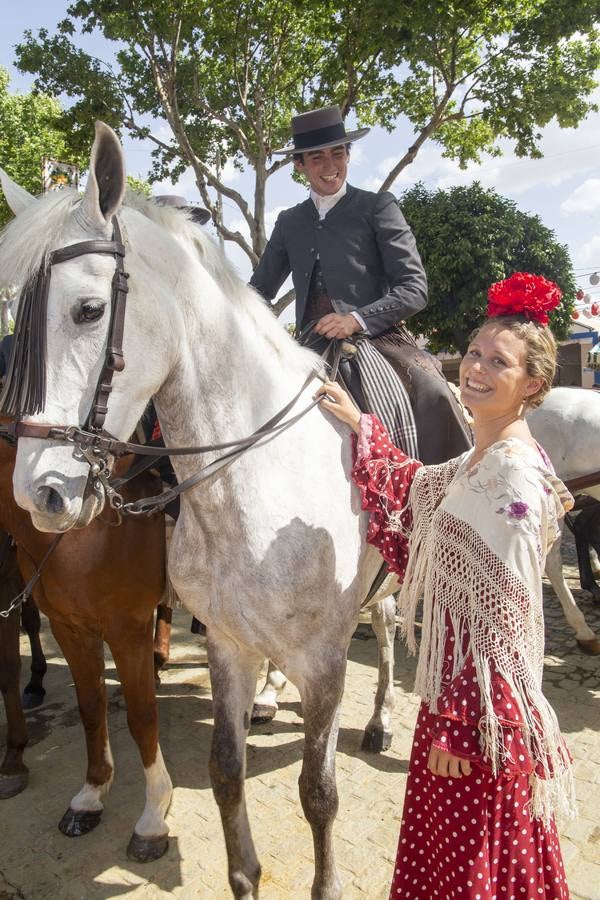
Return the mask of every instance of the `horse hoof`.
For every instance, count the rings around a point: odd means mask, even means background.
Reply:
[[[168,663],[168,658],[162,654],[154,650],[154,670],[155,680],[158,681],[160,680],[160,670]]]
[[[23,692],[22,697],[22,706],[24,710],[30,710],[38,707],[43,704],[45,695],[45,689],[29,689],[26,687]]]
[[[577,639],[577,642],[580,648],[585,654],[590,655],[600,655],[600,641],[596,636],[592,639],[585,640]]]
[[[65,836],[72,837],[78,837],[86,834],[93,830],[101,821],[102,810],[96,811],[76,811],[69,807],[59,823],[58,828]]]
[[[254,704],[251,716],[251,722],[253,725],[262,724],[267,724],[273,721],[277,712],[277,706],[271,706],[263,704]]]
[[[390,749],[392,741],[392,732],[385,731],[381,728],[376,728],[365,731],[361,747],[363,751],[378,753]]]
[[[145,837],[139,836],[134,830],[127,849],[127,856],[130,860],[142,863],[150,862],[158,859],[162,857],[168,849],[169,841],[167,834],[156,837]]]
[[[28,783],[29,772],[22,772],[9,775],[0,773],[0,799],[8,799],[21,793],[26,787]]]

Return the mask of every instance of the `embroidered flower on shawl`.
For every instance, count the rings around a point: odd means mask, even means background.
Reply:
[[[525,518],[528,514],[529,508],[528,504],[522,501],[515,501],[498,511],[501,512],[506,512],[511,517],[518,520]]]

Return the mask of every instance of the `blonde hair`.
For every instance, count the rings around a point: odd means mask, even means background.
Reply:
[[[471,342],[485,327],[492,325],[509,330],[524,342],[527,351],[525,364],[529,378],[542,379],[542,384],[538,391],[525,399],[526,408],[534,409],[540,406],[552,387],[556,372],[557,364],[557,345],[553,334],[549,327],[517,315],[518,316],[502,316],[487,318],[483,324],[470,335]]]

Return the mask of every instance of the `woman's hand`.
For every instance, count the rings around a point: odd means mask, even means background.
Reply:
[[[336,383],[327,381],[318,389],[315,395],[315,399],[321,397],[320,405],[325,409],[333,414],[340,420],[351,426],[357,434],[360,429],[360,419],[361,413],[354,403],[352,399],[344,389]]]
[[[443,777],[461,778],[463,775],[467,776],[471,774],[471,765],[470,760],[455,756],[432,745],[430,751],[428,761],[428,767],[433,774]]]

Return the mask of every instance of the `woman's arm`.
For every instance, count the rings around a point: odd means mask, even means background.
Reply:
[[[339,419],[352,427],[357,436],[353,437],[354,451],[354,461],[352,477],[360,492],[362,509],[370,513],[367,541],[378,549],[391,570],[403,576],[408,558],[408,543],[412,522],[409,500],[410,487],[416,473],[421,467],[421,463],[408,457],[403,451],[394,446],[386,430],[375,415],[361,414],[345,390],[335,383],[326,382],[316,395],[324,397],[321,404]]]

